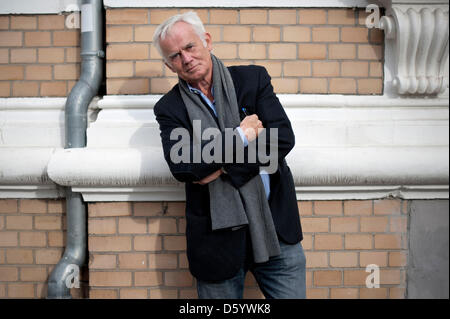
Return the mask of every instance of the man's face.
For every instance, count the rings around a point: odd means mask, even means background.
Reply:
[[[165,39],[160,41],[160,46],[167,65],[173,72],[177,73],[179,77],[191,84],[200,81],[212,73],[212,63],[210,53],[212,46],[211,35],[205,32],[206,48],[200,38],[191,26],[184,22],[177,22],[166,36]]]

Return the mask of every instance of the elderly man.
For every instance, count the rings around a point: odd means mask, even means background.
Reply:
[[[243,66],[225,67],[221,61],[212,54],[212,40],[196,13],[190,12],[173,16],[159,26],[155,32],[153,42],[163,58],[166,66],[178,75],[179,81],[153,108],[160,127],[164,156],[174,177],[185,184],[186,198],[186,221],[187,254],[191,273],[197,280],[198,298],[243,298],[245,273],[250,270],[266,298],[305,298],[305,258],[301,244],[302,234],[293,178],[284,158],[294,146],[294,136],[290,122],[273,90],[267,70],[259,66]],[[261,150],[270,148],[272,155],[276,153],[276,169],[269,172],[260,157]],[[206,160],[204,154],[214,155],[214,161]],[[227,140],[229,130],[233,131],[232,138]],[[188,138],[183,138],[182,132],[187,132]],[[187,153],[180,159],[180,151]],[[256,158],[251,156],[259,149]]]

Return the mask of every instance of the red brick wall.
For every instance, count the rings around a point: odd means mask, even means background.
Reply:
[[[47,280],[52,270],[60,259],[64,251],[65,241],[65,200],[6,199],[0,199],[0,298],[45,298],[47,294]],[[85,296],[86,285],[82,284],[86,279],[86,272],[80,279],[82,288],[71,290],[73,298],[80,298]]]
[[[362,10],[344,9],[204,9],[196,10],[205,25],[206,30],[211,33],[213,41],[213,53],[223,60],[226,65],[251,64],[265,65],[272,77],[272,82],[277,93],[354,94],[382,94],[383,84],[384,34],[379,30],[365,28],[366,11]],[[166,93],[177,81],[177,76],[161,63],[161,57],[151,43],[153,34],[157,26],[167,18],[188,9],[108,9],[106,17],[107,63],[107,94],[131,94]]]
[[[406,274],[408,250],[408,201],[384,199],[359,201],[300,201],[299,206],[304,234],[303,246],[307,257],[307,298],[405,298]],[[81,277],[82,289],[72,289],[72,295],[76,298],[86,297],[93,298],[196,298],[195,280],[189,273],[186,255],[184,202],[119,202],[115,203],[90,203],[88,207],[89,258],[87,266]],[[63,200],[49,200],[8,199],[0,201],[0,298],[45,298],[47,291],[47,282],[49,274],[62,255],[65,244],[65,209]],[[364,271],[369,263],[380,266],[380,288],[366,288],[365,281],[369,273]],[[252,275],[248,273],[244,297],[249,298],[262,298]]]
[[[383,86],[384,37],[382,31],[364,27],[367,13],[363,10],[325,8],[321,9],[202,9],[196,10],[213,38],[214,53],[228,65],[247,64],[261,64],[267,68],[273,79],[274,88],[277,93],[328,94],[382,94]],[[66,15],[0,15],[0,97],[66,97],[80,76],[80,29],[70,29],[65,25]],[[106,9],[106,62],[107,94],[155,94],[166,93],[177,81],[177,76],[161,63],[161,58],[151,43],[154,30],[165,18],[188,9]]]
[[[368,200],[366,201],[307,201],[299,203],[304,233],[303,245],[307,259],[307,298],[403,298],[405,293],[407,257],[407,202],[399,200]],[[189,274],[186,253],[184,203],[164,202],[124,202],[122,203],[94,203],[89,205],[89,248],[90,254],[89,271],[90,298],[196,298],[195,279]],[[365,281],[369,274],[365,271],[368,264],[377,264],[380,268],[380,288],[366,288]],[[258,298],[263,297],[250,273],[246,281],[245,298]]]
[[[0,15],[0,97],[62,97],[67,96],[79,77],[80,69],[80,43],[79,29],[68,29],[65,25],[66,15]]]

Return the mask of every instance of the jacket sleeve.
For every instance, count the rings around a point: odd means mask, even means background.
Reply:
[[[261,133],[265,134],[265,143],[261,143],[265,148],[265,154],[269,154],[271,148],[277,152],[275,160],[278,160],[277,164],[281,162],[292,149],[295,143],[295,136],[290,122],[279,100],[274,92],[271,82],[271,78],[264,67],[257,67],[258,71],[258,84],[256,92],[255,112],[266,129]],[[226,164],[224,167],[232,184],[236,187],[242,186],[259,173],[260,169],[264,167],[266,161],[259,157],[260,151],[258,148],[256,163],[252,164],[247,162],[242,164]],[[270,133],[275,133],[270,129],[275,129],[277,134],[275,140],[271,139]],[[258,140],[262,139],[259,136],[254,142],[258,145]]]
[[[194,161],[194,153],[198,149],[193,146],[193,139],[190,133],[190,128],[181,120],[175,115],[171,113],[166,101],[159,101],[154,108],[156,119],[159,124],[161,140],[165,159],[174,178],[181,182],[191,182],[198,181],[218,170],[223,166],[221,163],[205,163],[201,157],[199,161]],[[215,137],[215,143],[221,144],[222,133]],[[202,150],[209,141],[202,141],[202,144],[197,146],[200,148],[200,155]],[[183,132],[186,134],[177,134]],[[184,160],[180,159],[184,156]]]

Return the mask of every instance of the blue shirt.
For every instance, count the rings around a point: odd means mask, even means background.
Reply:
[[[192,87],[188,84],[188,87],[190,91],[196,94],[200,95],[200,96],[207,104],[212,110],[216,116],[217,118],[217,113],[215,107],[215,101],[210,101],[209,99],[202,91]],[[267,199],[269,198],[270,192],[270,178],[268,174],[265,170],[260,170],[260,174],[264,187]],[[239,133],[243,142],[245,147],[248,146],[248,141],[244,133],[240,127],[238,126],[236,129]],[[211,89],[211,93],[214,98],[214,88],[212,85]]]

